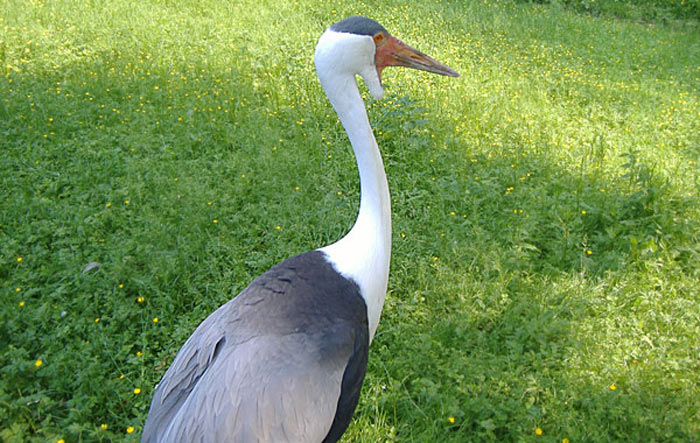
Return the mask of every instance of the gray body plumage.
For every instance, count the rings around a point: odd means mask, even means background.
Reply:
[[[366,307],[357,285],[335,271],[322,252],[314,251],[287,259],[260,276],[237,296],[206,318],[184,345],[156,389],[142,435],[143,442],[307,442],[336,441],[347,427],[357,402],[366,367],[369,340]]]

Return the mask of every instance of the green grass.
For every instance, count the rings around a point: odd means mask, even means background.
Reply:
[[[388,70],[384,75],[388,94],[384,101],[366,101],[385,160],[394,208],[394,246],[388,298],[375,341],[360,404],[345,441],[696,441],[700,431],[700,46],[697,23],[647,23],[581,14],[560,6],[494,1],[358,2],[354,7],[339,1],[268,2],[168,1],[125,2],[1,0],[0,23],[0,437],[3,441],[84,441],[137,440],[153,389],[183,342],[202,319],[278,260],[338,240],[353,222],[358,203],[358,178],[347,140],[315,77],[311,55],[317,38],[328,24],[356,12],[376,18],[397,36],[456,68],[463,76],[454,80],[413,71]],[[99,268],[82,273],[89,262],[100,262]]]
[[[560,4],[577,11],[597,16],[602,15],[634,20],[660,22],[682,22],[686,20],[696,20],[700,18],[700,0],[515,0],[523,3]]]

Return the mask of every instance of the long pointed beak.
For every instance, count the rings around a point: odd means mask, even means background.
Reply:
[[[437,61],[429,56],[406,44],[393,36],[389,36],[383,44],[378,45],[375,59],[377,71],[381,79],[381,73],[384,67],[389,66],[402,66],[452,77],[459,77],[459,73],[446,65]]]

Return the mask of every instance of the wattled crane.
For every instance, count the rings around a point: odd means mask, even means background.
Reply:
[[[331,245],[287,259],[258,277],[238,295],[206,318],[185,343],[156,388],[142,435],[143,442],[275,442],[312,443],[337,441],[347,428],[357,404],[367,365],[368,348],[377,328],[387,289],[391,244],[391,221],[390,196],[383,164],[356,81],[356,75],[360,75],[374,98],[379,99],[385,94],[380,79],[385,66],[403,66],[454,77],[458,76],[457,72],[398,40],[376,21],[363,17],[351,17],[330,26],[319,39],[315,53],[316,70],[322,86],[348,135],[357,160],[361,190],[360,207],[356,222],[346,236]]]

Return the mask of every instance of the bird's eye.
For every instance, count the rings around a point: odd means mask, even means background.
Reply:
[[[373,36],[373,39],[376,45],[378,45],[382,42],[383,42],[385,38],[383,34],[384,33],[378,33]]]

